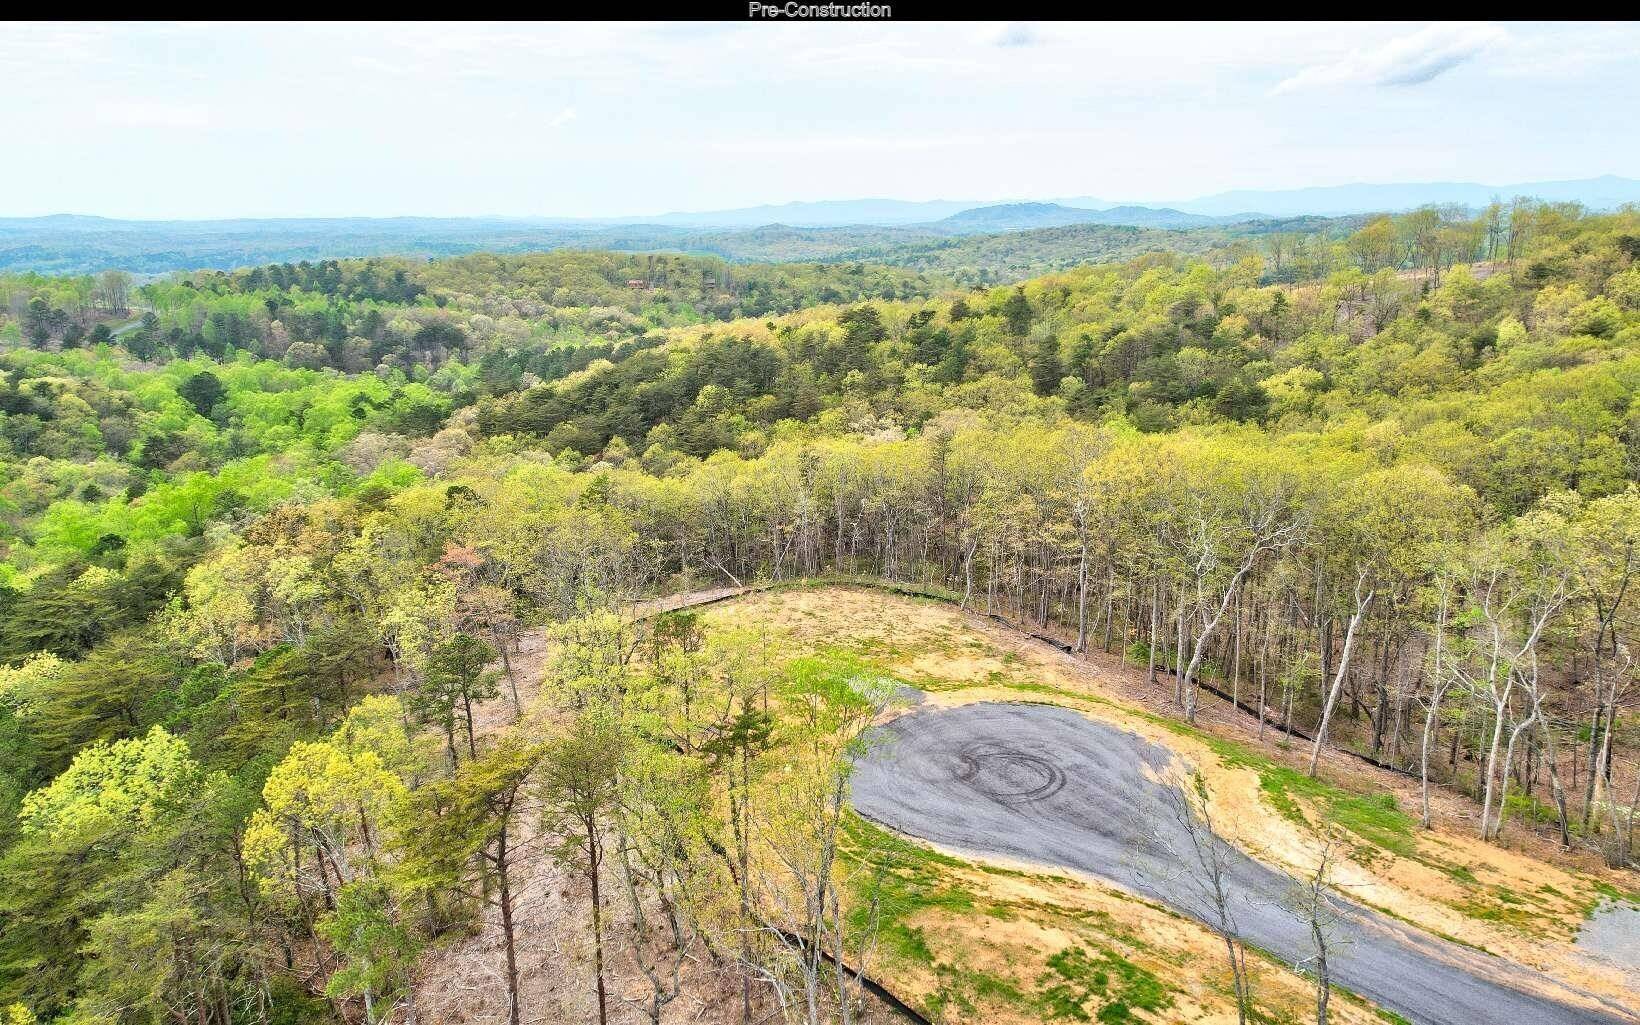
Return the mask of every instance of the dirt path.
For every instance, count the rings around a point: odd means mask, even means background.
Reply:
[[[1164,787],[1153,778],[1172,760],[1169,751],[1107,724],[1097,723],[1070,710],[1042,705],[983,703],[951,708],[921,707],[881,728],[882,743],[866,757],[854,782],[855,805],[862,815],[889,827],[968,854],[998,856],[1073,869],[1165,903],[1200,920],[1207,906],[1175,851],[1188,850],[1188,838],[1163,801]],[[1541,1025],[1640,1022],[1640,1018],[1613,1003],[1583,994],[1533,969],[1452,944],[1355,905],[1339,902],[1339,948],[1333,956],[1333,976],[1343,985],[1421,1025],[1468,1025],[1488,1021]],[[1246,939],[1292,963],[1309,956],[1308,926],[1283,907],[1289,877],[1231,849],[1235,917]]]

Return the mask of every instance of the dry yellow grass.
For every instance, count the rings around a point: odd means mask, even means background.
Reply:
[[[1244,724],[1223,721],[1202,731],[1181,731],[1167,716],[1168,693],[1146,686],[1141,672],[1107,660],[1092,665],[942,603],[854,587],[793,588],[753,594],[705,611],[713,627],[752,627],[769,631],[789,654],[831,647],[861,656],[879,668],[924,689],[937,704],[1029,699],[1062,705],[1160,744],[1204,772],[1212,792],[1217,822],[1227,824],[1230,840],[1269,863],[1300,873],[1313,865],[1319,849],[1317,833],[1271,805],[1257,767],[1223,755],[1223,738],[1243,744],[1275,763],[1299,760],[1279,750],[1273,733],[1261,749]],[[1363,843],[1339,869],[1340,888],[1354,898],[1431,931],[1529,965],[1575,987],[1630,1004],[1640,1001],[1640,982],[1586,954],[1572,944],[1585,911],[1597,898],[1598,876],[1586,866],[1575,870],[1531,854],[1493,846],[1453,830],[1439,828],[1410,838],[1411,857]],[[1092,909],[1121,920],[1172,953],[1204,967],[1223,962],[1211,933],[1104,887],[1086,882],[1072,889],[1056,884],[1038,895],[1049,916]],[[1405,808],[1413,798],[1404,781],[1338,757],[1326,761],[1327,775],[1369,792],[1393,792]],[[1221,986],[1183,994],[1167,1020],[1208,1021],[1230,1009]],[[943,912],[928,923],[938,934],[962,935],[976,953],[1008,932],[992,920],[968,923]],[[1303,795],[1292,795],[1308,824],[1320,823],[1324,812]],[[1015,933],[1048,926],[1014,923]],[[1287,982],[1265,987],[1280,993]]]

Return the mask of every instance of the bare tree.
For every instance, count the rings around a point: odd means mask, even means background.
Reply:
[[[1311,956],[1295,964],[1295,968],[1309,967],[1316,984],[1316,1025],[1327,1025],[1330,994],[1330,957],[1339,944],[1338,926],[1341,918],[1333,897],[1332,869],[1345,844],[1335,837],[1328,837],[1323,843],[1314,872],[1295,881],[1289,893],[1288,906],[1310,929]]]
[[[1355,587],[1355,600],[1354,609],[1346,631],[1344,645],[1339,664],[1328,692],[1313,744],[1308,773],[1313,778],[1317,775],[1320,753],[1325,742],[1330,721],[1349,669],[1358,629],[1370,609],[1375,592],[1367,587],[1368,571],[1363,569],[1358,575]]]
[[[1532,711],[1528,721],[1537,725],[1539,739],[1543,747],[1544,765],[1549,775],[1551,796],[1555,805],[1562,849],[1571,849],[1567,795],[1560,775],[1557,733],[1543,707],[1546,695],[1535,656],[1530,671],[1523,679],[1526,694]]]
[[[594,979],[600,1025],[607,1023],[607,998],[602,891],[602,865],[607,853],[607,828],[620,799],[619,784],[628,743],[620,724],[601,706],[585,709],[562,735],[547,744],[540,771],[540,783],[549,822],[564,829],[563,839],[554,849],[560,859],[585,875],[590,887],[590,924],[594,947]]]
[[[1294,521],[1281,522],[1281,509],[1269,509],[1262,512],[1253,522],[1250,541],[1236,570],[1218,598],[1217,607],[1213,608],[1205,591],[1207,578],[1212,568],[1208,545],[1204,542],[1202,561],[1198,563],[1196,578],[1198,606],[1201,610],[1201,629],[1195,640],[1190,660],[1181,680],[1184,689],[1186,720],[1194,723],[1198,708],[1196,674],[1212,639],[1232,602],[1262,555],[1285,548],[1297,535],[1300,526]]]
[[[620,806],[615,821],[619,839],[618,860],[633,921],[627,938],[632,956],[649,987],[642,999],[621,996],[622,1002],[639,1008],[653,1025],[660,1025],[664,1009],[682,993],[681,968],[697,930],[689,909],[710,899],[706,890],[720,883],[717,876],[699,870],[706,859],[705,805],[708,799],[705,776],[689,756],[655,748],[633,759],[622,778]]]
[[[1237,853],[1214,829],[1209,790],[1203,777],[1193,765],[1175,769],[1166,776],[1159,801],[1163,807],[1157,821],[1176,825],[1176,830],[1159,824],[1146,838],[1149,844],[1167,853],[1193,896],[1204,921],[1223,941],[1231,971],[1240,1025],[1246,1025],[1252,1010],[1251,982],[1246,963],[1246,951],[1235,913],[1237,898],[1231,894],[1229,872]]]
[[[509,1025],[522,1025],[514,914],[520,895],[516,870],[520,861],[529,855],[533,843],[519,836],[522,816],[531,805],[527,787],[542,754],[539,746],[508,732],[492,748],[461,765],[452,778],[425,785],[416,792],[412,811],[419,826],[406,837],[404,854],[406,865],[413,866],[418,878],[463,895],[480,906],[488,904],[498,909],[502,930]]]
[[[1424,829],[1431,829],[1429,765],[1432,740],[1439,721],[1440,704],[1455,677],[1446,670],[1443,660],[1447,657],[1444,642],[1447,634],[1449,617],[1450,581],[1443,577],[1438,583],[1440,590],[1439,607],[1429,662],[1430,689],[1426,705],[1420,748],[1421,824]]]
[[[96,293],[101,305],[110,313],[123,313],[128,311],[130,290],[132,283],[131,275],[123,271],[115,270],[108,270],[101,273],[97,280]]]
[[[1634,852],[1634,831],[1640,809],[1640,773],[1637,773],[1633,793],[1625,813],[1619,811],[1614,800],[1611,815],[1615,835],[1605,848],[1606,865],[1613,868],[1633,867]]]
[[[1198,709],[1196,676],[1220,625],[1248,577],[1265,556],[1285,550],[1301,536],[1302,527],[1294,502],[1295,482],[1282,471],[1257,465],[1193,460],[1178,466],[1178,486],[1170,499],[1173,541],[1182,573],[1178,594],[1176,672],[1176,694],[1188,721],[1194,722]],[[1187,632],[1187,621],[1194,617],[1197,629]],[[1186,658],[1186,641],[1193,641]]]
[[[1540,576],[1511,572],[1514,568],[1495,557],[1486,559],[1472,589],[1477,603],[1485,644],[1481,667],[1464,677],[1469,689],[1484,697],[1491,709],[1493,725],[1484,768],[1481,838],[1494,839],[1502,829],[1508,770],[1518,738],[1536,722],[1537,709],[1510,725],[1517,687],[1524,690],[1524,681],[1537,673],[1537,646],[1548,626],[1570,597],[1570,567],[1554,566]],[[1515,648],[1510,639],[1518,619],[1520,644]],[[1502,741],[1507,730],[1507,749]],[[1506,753],[1500,763],[1500,749]]]
[[[762,808],[761,832],[770,855],[767,870],[754,866],[759,882],[760,906],[769,909],[766,929],[778,942],[782,956],[756,968],[773,986],[783,1006],[800,1009],[799,1019],[811,1025],[827,1021],[827,1007],[834,1003],[839,1020],[846,1025],[854,1020],[859,997],[859,975],[851,984],[844,964],[850,947],[864,953],[876,915],[867,915],[866,936],[852,928],[838,880],[839,854],[851,775],[864,748],[866,731],[892,701],[896,685],[888,679],[853,674],[840,679],[837,668],[818,663],[797,667],[793,676],[792,704],[799,717],[800,740],[784,751],[787,766],[771,783],[774,798]]]

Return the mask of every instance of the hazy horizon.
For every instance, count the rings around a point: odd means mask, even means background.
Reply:
[[[0,220],[50,220],[54,218],[84,218],[132,223],[215,223],[219,221],[330,221],[349,220],[508,221],[562,225],[641,225],[648,218],[706,218],[724,213],[815,207],[859,207],[876,203],[898,207],[948,207],[963,210],[1010,205],[1051,205],[1064,202],[1079,208],[1192,208],[1221,198],[1250,197],[1250,206],[1234,213],[1262,213],[1255,204],[1258,196],[1281,197],[1286,206],[1306,194],[1345,194],[1346,190],[1405,190],[1409,192],[1471,189],[1478,194],[1491,191],[1492,198],[1533,197],[1531,189],[1545,185],[1580,185],[1589,182],[1615,182],[1625,194],[1624,202],[1636,202],[1629,194],[1640,196],[1640,180],[1615,174],[1593,174],[1547,182],[1433,182],[1422,180],[1305,185],[1296,189],[1233,189],[1190,197],[1152,198],[1067,197],[1054,195],[971,198],[862,195],[798,198],[738,207],[574,215],[497,212],[467,213],[355,213],[205,216],[170,218],[108,215],[90,210],[66,210],[18,215],[0,210]],[[1329,211],[1325,202],[1306,203],[1303,210],[1264,214],[1270,216],[1333,215],[1407,209],[1418,203],[1388,203],[1379,208],[1359,202]],[[942,210],[928,214],[928,221],[939,220],[947,214]],[[1418,202],[1441,202],[1440,197]],[[714,221],[694,220],[702,226]],[[1477,194],[1472,202],[1484,202]]]
[[[375,214],[232,214],[208,217],[120,217],[89,210],[57,210],[44,213],[14,214],[0,209],[0,220],[83,218],[140,223],[241,221],[416,220],[455,220],[602,224],[641,223],[644,218],[700,217],[740,211],[835,205],[890,204],[909,206],[947,205],[966,209],[1006,205],[1086,203],[1089,209],[1129,206],[1156,209],[1187,207],[1218,198],[1248,194],[1286,195],[1360,189],[1473,188],[1480,191],[1490,190],[1506,200],[1520,188],[1547,184],[1569,184],[1610,180],[1640,187],[1640,180],[1609,172],[1544,182],[1406,181],[1356,181],[1318,184],[1287,189],[1241,188],[1201,195],[1164,198],[1135,197],[1115,198],[1091,196],[1003,196],[987,198],[956,198],[948,196],[830,196],[772,201],[739,207],[683,209],[641,212],[623,211],[581,215],[496,211],[446,215],[409,212]],[[942,214],[931,214],[929,219],[939,219]],[[1307,212],[1325,214],[1329,211],[1316,210]],[[1251,208],[1241,213],[1260,213]]]
[[[0,66],[17,86],[0,98],[0,115],[49,160],[12,162],[1,174],[3,216],[75,214],[139,220],[366,217],[626,218],[869,197],[990,203],[1077,197],[1159,206],[1227,191],[1432,182],[1513,183],[1636,174],[1640,138],[1610,130],[1640,112],[1640,85],[1625,71],[1640,50],[1640,27],[1625,24],[1105,25],[1055,24],[667,25],[27,24],[9,25],[0,41]]]

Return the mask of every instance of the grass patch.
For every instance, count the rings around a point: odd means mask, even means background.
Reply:
[[[875,890],[879,940],[895,956],[914,963],[932,967],[935,958],[921,929],[909,924],[908,920],[924,910],[939,909],[963,915],[976,911],[974,895],[942,878],[941,868],[963,867],[962,861],[910,842],[849,813],[842,825],[846,855],[864,870],[855,878],[856,887]],[[872,912],[868,901],[858,901],[849,927],[863,931]]]
[[[1474,899],[1450,905],[1455,910],[1474,919],[1510,926],[1534,936],[1545,936],[1547,926],[1557,933],[1564,930],[1567,902],[1576,910],[1580,907],[1551,886],[1544,886],[1527,893],[1519,893],[1504,885],[1483,887]]]
[[[1604,880],[1595,879],[1590,882],[1594,896],[1581,905],[1582,920],[1586,921],[1608,905],[1625,906],[1640,910],[1640,890],[1624,890]]]
[[[1613,902],[1622,903],[1627,903],[1640,906],[1640,890],[1624,890],[1603,880],[1595,880],[1592,885],[1597,894]]]
[[[1064,908],[1035,901],[996,900],[965,886],[955,870],[1068,883],[1066,878],[968,862],[918,844],[850,813],[844,822],[844,854],[855,866],[851,884],[860,898],[875,890],[878,942],[889,963],[933,975],[934,991],[921,1001],[926,1014],[937,1020],[943,1015],[966,1020],[986,1020],[985,1006],[1013,1008],[1027,1017],[1118,1025],[1141,1020],[1135,1014],[1172,1006],[1174,988],[1123,954],[1147,949],[1142,941],[1103,912]],[[986,921],[1033,920],[1071,930],[1080,941],[1048,957],[1042,971],[1023,966],[1020,978],[975,967],[964,925],[952,936],[934,919],[917,918],[930,911],[967,923],[983,937]],[[853,928],[866,926],[870,900],[857,900]],[[1026,954],[1026,965],[1044,966],[1037,948],[1012,948]],[[1015,954],[1004,954],[1003,963],[1012,965]]]
[[[1540,916],[1538,912],[1521,906],[1515,901],[1503,898],[1500,894],[1500,899],[1496,901],[1480,900],[1464,902],[1453,905],[1453,909],[1471,918],[1506,925],[1528,931],[1538,923]]]
[[[1476,886],[1480,885],[1478,878],[1470,868],[1464,865],[1448,864],[1442,869],[1445,873],[1458,882],[1470,886]]]
[[[1313,826],[1298,799],[1309,802],[1330,822],[1340,826],[1371,847],[1405,858],[1419,858],[1416,819],[1400,809],[1393,793],[1358,794],[1300,772],[1233,741],[1215,737],[1185,724],[1157,717],[1157,721],[1174,732],[1205,743],[1228,766],[1247,768],[1259,774],[1261,795],[1284,818],[1305,829]]]
[[[1004,1003],[1019,1005],[1026,1003],[1028,998],[1024,992],[1011,981],[995,974],[977,970],[972,970],[964,973],[964,979],[973,992],[978,997]]]
[[[1072,946],[1053,954],[1047,961],[1048,971],[1038,978],[1039,1004],[1046,1018],[1098,1022],[1111,1025],[1136,1021],[1134,1011],[1155,1011],[1170,1007],[1173,1002],[1170,989],[1153,974],[1113,952],[1103,951],[1095,954],[1080,946]],[[1089,1005],[1097,1005],[1097,1010],[1090,1015]]]

